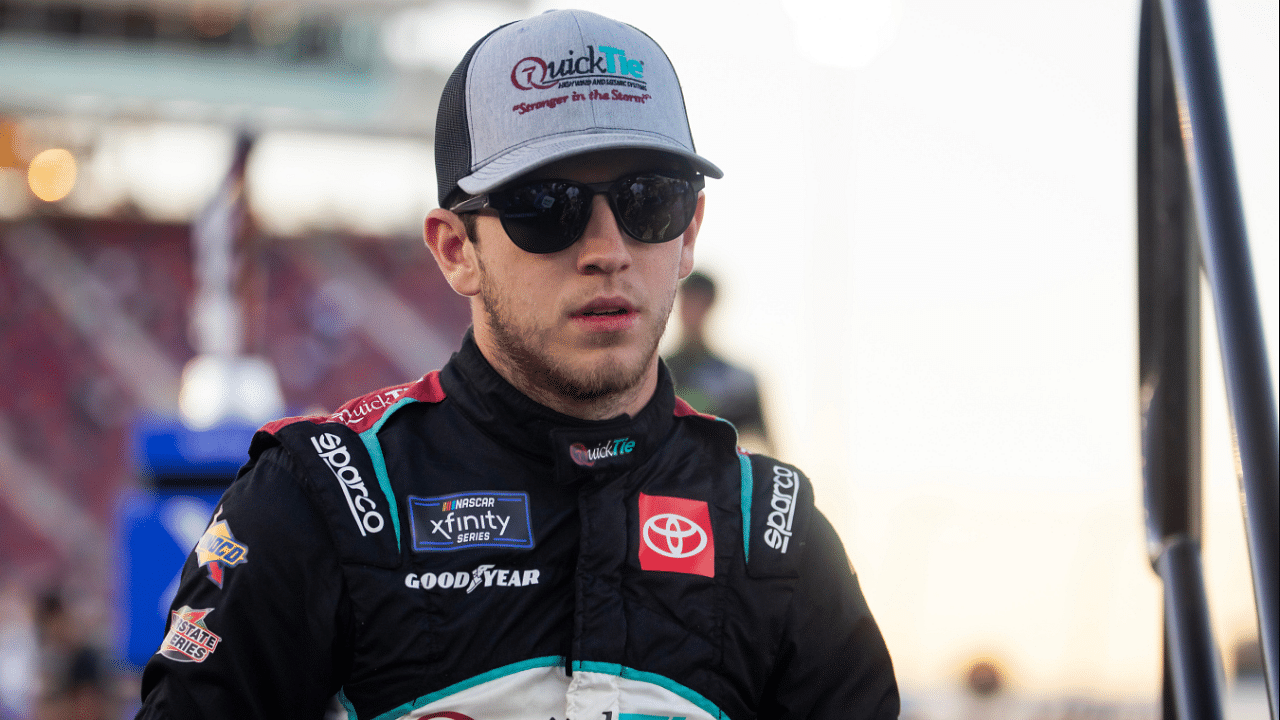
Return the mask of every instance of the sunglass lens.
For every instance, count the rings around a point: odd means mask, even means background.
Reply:
[[[590,217],[590,201],[576,184],[558,181],[541,181],[513,188],[507,192],[500,213],[504,229],[518,247],[531,253],[551,253],[569,247],[583,234]]]
[[[590,220],[593,189],[570,181],[546,180],[525,184],[494,195],[504,229],[518,247],[531,253],[553,253],[569,247],[583,235]],[[611,185],[608,191],[620,228],[634,238],[645,243],[667,242],[682,234],[691,221],[696,208],[697,188],[690,180],[647,173],[621,179]]]
[[[684,232],[693,216],[697,192],[688,180],[648,174],[623,179],[613,186],[611,193],[619,223],[626,232],[638,240],[649,243],[660,243],[674,239]]]

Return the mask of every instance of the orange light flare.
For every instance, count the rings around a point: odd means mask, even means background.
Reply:
[[[77,162],[71,152],[62,148],[50,148],[39,153],[31,161],[28,167],[28,184],[33,194],[40,199],[47,202],[56,202],[65,198],[75,186],[77,175]]]

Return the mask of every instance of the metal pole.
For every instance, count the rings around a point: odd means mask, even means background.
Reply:
[[[1222,675],[1213,639],[1200,565],[1199,544],[1201,528],[1201,406],[1199,253],[1180,123],[1159,1],[1144,0],[1142,7],[1138,87],[1138,208],[1139,370],[1142,422],[1143,483],[1149,557],[1163,582],[1165,602],[1162,713],[1164,720],[1221,719]]]
[[[1164,601],[1167,651],[1171,658],[1180,659],[1169,664],[1173,680],[1171,684],[1173,704],[1181,720],[1219,720],[1223,719],[1222,700],[1222,672],[1217,648],[1212,634],[1201,560],[1199,543],[1189,538],[1181,538],[1168,542],[1157,563],[1157,568],[1165,586]],[[1194,657],[1198,662],[1187,662]]]
[[[1205,270],[1214,299],[1226,383],[1239,462],[1238,472],[1245,503],[1245,514],[1265,675],[1272,719],[1277,716],[1277,664],[1280,640],[1278,577],[1280,570],[1280,455],[1274,398],[1225,109],[1209,15],[1205,0],[1162,0],[1164,22],[1178,96],[1185,151],[1196,208]]]

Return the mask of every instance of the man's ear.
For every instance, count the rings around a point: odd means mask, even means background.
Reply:
[[[694,265],[694,250],[698,233],[702,224],[705,207],[705,192],[699,192],[694,217],[680,239],[682,245],[679,272],[679,278],[683,280],[692,272]]]
[[[466,228],[459,216],[447,210],[438,208],[430,211],[424,222],[424,240],[449,284],[457,293],[466,297],[472,297],[479,293],[480,285],[479,263],[475,251],[475,245],[468,238]]]

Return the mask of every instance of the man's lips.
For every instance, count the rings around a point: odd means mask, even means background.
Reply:
[[[637,311],[634,305],[622,298],[601,298],[592,301],[579,308],[570,315],[574,317],[616,317],[636,313]]]
[[[590,331],[607,332],[614,332],[629,329],[640,315],[634,305],[624,299],[618,298],[602,298],[591,301],[569,315],[576,325]]]

